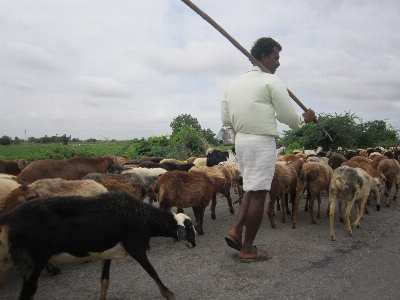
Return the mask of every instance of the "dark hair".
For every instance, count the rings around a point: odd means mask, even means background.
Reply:
[[[260,38],[255,41],[251,50],[251,55],[255,57],[257,60],[261,60],[262,56],[263,52],[264,53],[268,56],[273,53],[273,48],[275,47],[280,51],[282,50],[282,46],[277,42],[273,39],[269,37],[263,37],[261,38]]]

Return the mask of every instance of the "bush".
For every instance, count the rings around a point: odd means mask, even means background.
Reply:
[[[172,139],[172,147],[174,150],[173,156],[177,159],[186,159],[192,156],[200,156],[204,154],[206,150],[209,146],[203,136],[201,132],[197,131],[197,130],[186,125],[183,125],[181,129]]]

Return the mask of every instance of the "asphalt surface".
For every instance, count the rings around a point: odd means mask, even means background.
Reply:
[[[383,206],[379,212],[371,205],[369,215],[365,215],[361,221],[361,228],[354,228],[352,237],[348,235],[344,223],[339,223],[336,204],[335,225],[336,241],[331,241],[329,235],[329,218],[326,214],[328,200],[325,192],[322,196],[322,215],[317,224],[311,224],[309,212],[304,212],[304,198],[299,207],[297,229],[292,229],[289,216],[288,223],[281,223],[279,211],[275,216],[277,228],[271,229],[266,213],[256,239],[255,244],[269,251],[273,256],[269,261],[246,264],[239,262],[236,251],[225,244],[224,236],[234,223],[237,215],[230,215],[226,199],[219,197],[216,211],[217,219],[211,220],[209,206],[206,210],[204,225],[205,236],[197,236],[197,248],[189,249],[182,244],[167,238],[152,238],[151,243],[152,250],[148,252],[148,257],[163,282],[175,295],[176,299],[400,299],[399,277],[400,273],[400,201],[392,202],[391,208]],[[62,274],[55,276],[43,271],[35,299],[98,299],[100,288],[100,261],[77,265],[61,266]],[[110,283],[107,295],[107,300],[138,299],[163,299],[156,285],[135,260],[129,257],[111,262]],[[0,292],[0,299],[17,299],[20,291],[22,280],[18,272],[14,272]],[[193,219],[193,214],[189,208],[184,211]],[[240,204],[234,206],[237,214]]]

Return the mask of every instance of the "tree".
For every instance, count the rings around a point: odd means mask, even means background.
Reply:
[[[4,134],[4,136],[0,138],[0,145],[10,145],[11,143],[11,137],[5,136]]]
[[[211,129],[202,129],[201,132],[204,138],[208,144],[213,145],[218,145],[222,143],[223,142],[219,140],[214,138],[215,134]]]
[[[388,127],[385,121],[381,120],[377,120],[373,121],[369,121],[361,125],[362,134],[360,140],[360,147],[365,148],[369,147],[382,146],[390,147],[398,144],[397,131],[393,129],[390,125]]]
[[[173,120],[170,124],[171,129],[172,127],[172,136],[173,136],[179,132],[183,126],[184,125],[186,125],[200,132],[201,128],[201,127],[197,119],[192,117],[190,114],[182,114],[173,119]]]
[[[67,146],[69,141],[71,140],[71,134],[68,138],[65,133],[64,135],[62,135],[59,139],[59,140],[63,145]]]

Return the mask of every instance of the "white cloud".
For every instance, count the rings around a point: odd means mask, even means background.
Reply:
[[[130,93],[128,88],[120,82],[112,78],[98,78],[86,76],[78,76],[74,81],[74,85],[80,90],[84,91],[88,95],[94,97],[105,97],[120,98],[124,98],[128,97]]]
[[[40,137],[45,135],[66,134],[83,139],[104,136],[110,139],[130,139],[168,134],[171,130],[169,124],[178,114],[189,114],[198,119],[202,127],[216,131],[219,126],[219,107],[226,85],[250,67],[248,59],[209,24],[180,0],[128,1],[20,1],[2,0],[0,4],[0,106],[0,135],[24,137],[23,132],[26,127],[28,136]],[[400,26],[400,3],[396,1],[279,1],[268,4],[262,0],[237,1],[233,0],[195,0],[195,4],[217,22],[247,50],[258,37],[271,36],[282,44],[281,65],[276,74],[284,80],[288,87],[304,104],[320,113],[342,114],[349,110],[366,121],[384,119],[400,131],[399,113],[400,43],[397,30]]]

